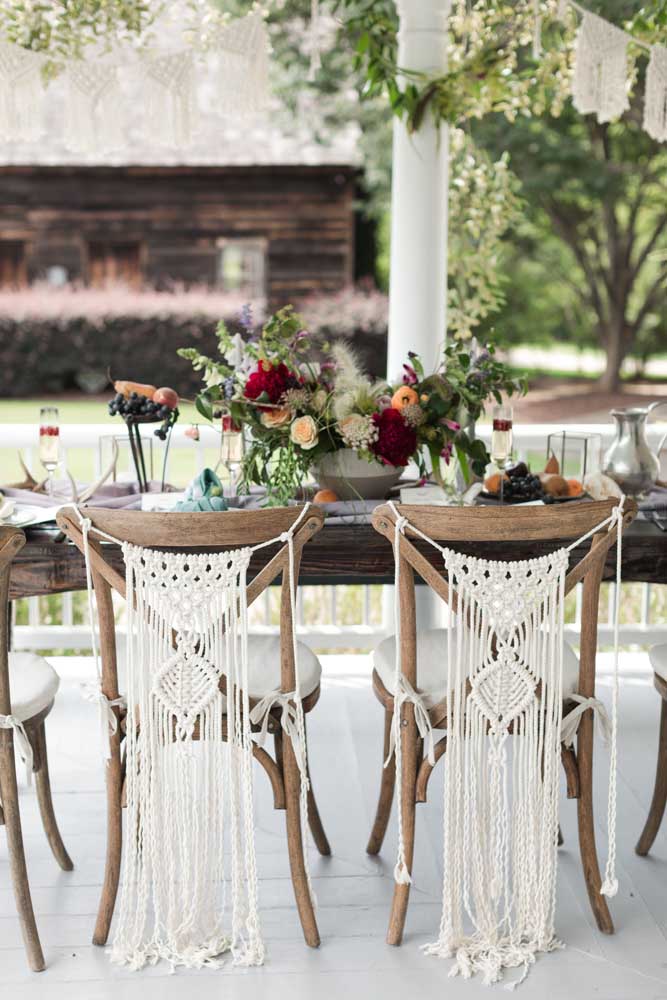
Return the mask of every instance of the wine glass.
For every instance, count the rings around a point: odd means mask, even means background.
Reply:
[[[52,480],[53,474],[59,463],[60,457],[59,412],[56,407],[41,407],[40,412],[39,437],[39,458],[41,463],[47,471],[48,479],[47,494],[53,495]]]
[[[511,459],[513,442],[513,411],[511,406],[506,404],[494,406],[491,445],[491,458],[501,471],[500,488],[500,502],[503,503],[503,490],[504,482],[503,471]]]
[[[222,420],[221,450],[218,465],[223,464],[227,470],[229,481],[229,497],[235,497],[236,493],[238,472],[243,459],[244,451],[244,444],[242,427],[235,423],[230,413],[223,413]]]

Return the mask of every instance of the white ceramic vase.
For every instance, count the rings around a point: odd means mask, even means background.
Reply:
[[[369,462],[359,457],[353,449],[342,449],[323,456],[314,468],[314,474],[320,488],[332,490],[341,500],[368,499],[384,499],[389,491],[398,481],[404,469],[397,467],[384,465],[379,462]]]

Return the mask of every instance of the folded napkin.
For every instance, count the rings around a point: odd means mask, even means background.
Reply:
[[[205,468],[188,486],[185,493],[186,499],[176,504],[174,510],[180,512],[217,512],[229,510],[229,506],[224,496],[222,484],[215,472],[209,468]]]

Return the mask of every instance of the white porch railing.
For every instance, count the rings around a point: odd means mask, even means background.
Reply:
[[[365,650],[373,648],[382,637],[393,630],[391,615],[392,601],[382,598],[382,585],[333,586],[313,599],[311,587],[301,588],[297,619],[299,636],[311,647],[320,650]],[[85,603],[70,593],[51,598],[32,598],[14,604],[13,644],[15,649],[90,650],[90,642]],[[624,585],[624,619],[620,627],[622,645],[645,645],[667,640],[667,620],[663,610],[662,588],[649,585]],[[218,437],[209,427],[201,427],[201,440],[195,443],[184,435],[184,426],[174,430],[168,467],[178,472],[178,482],[184,481],[214,459]],[[70,459],[76,459],[78,469],[84,456],[89,464],[79,478],[89,478],[100,473],[99,438],[113,432],[111,424],[84,425],[62,425],[63,462],[69,466]],[[515,449],[519,458],[538,458],[544,454],[547,435],[558,429],[553,424],[515,426]],[[11,446],[22,450],[29,466],[36,467],[37,425],[0,425],[0,447]],[[260,632],[277,632],[277,618],[270,591],[254,613],[253,630]],[[601,434],[603,449],[609,442],[614,429],[609,425],[567,425],[568,434]],[[600,623],[600,644],[611,644],[613,633],[613,586],[605,584],[608,602],[607,620]],[[565,626],[575,643],[580,629],[581,603],[579,594],[573,620]],[[156,477],[160,474],[164,444],[154,439]],[[657,425],[649,429],[649,441],[656,446],[666,427]],[[477,430],[488,439],[490,427],[482,425]],[[628,622],[628,607],[632,613]]]

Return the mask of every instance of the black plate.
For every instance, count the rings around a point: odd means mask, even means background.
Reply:
[[[551,503],[562,503],[580,500],[586,500],[591,499],[585,493],[574,497],[556,497],[552,499]],[[500,504],[500,500],[498,494],[491,494],[486,491],[481,491],[478,495],[478,499],[481,498],[486,502]],[[502,505],[518,505],[533,502],[535,501],[531,499],[518,498],[513,498],[510,500],[504,500]]]

